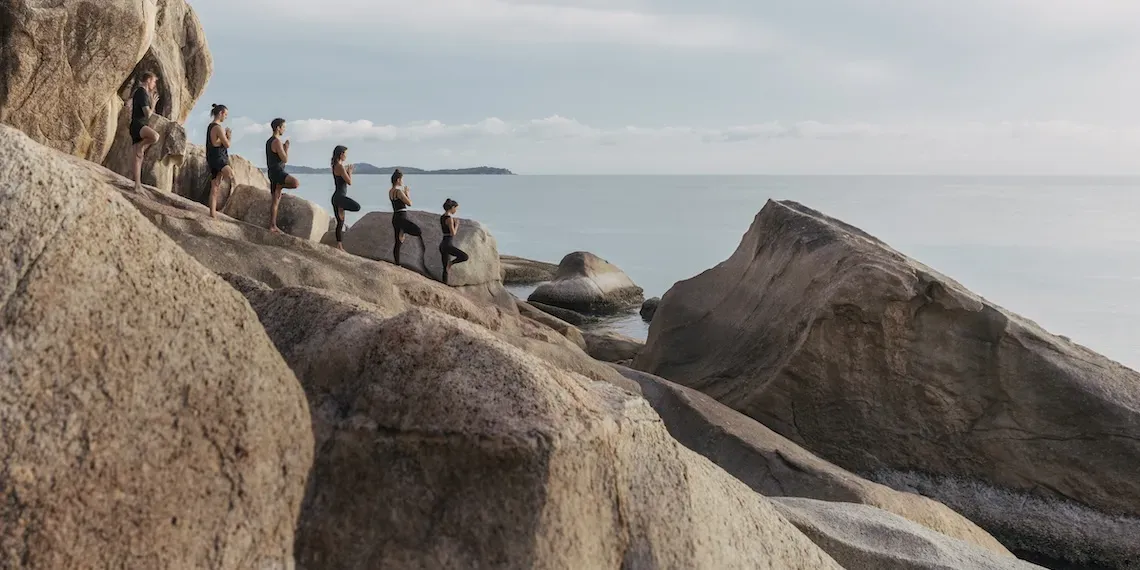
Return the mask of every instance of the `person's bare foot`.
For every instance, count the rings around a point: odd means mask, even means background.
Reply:
[[[272,233],[281,233],[281,231],[278,227],[274,226],[272,227],[270,227],[269,230]]]
[[[217,215],[216,212],[212,212],[211,211],[210,216],[212,219],[217,219]]]
[[[338,243],[336,247],[340,250],[344,252],[344,248],[342,243]]]

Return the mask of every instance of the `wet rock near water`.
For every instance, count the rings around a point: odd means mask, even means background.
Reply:
[[[530,285],[553,280],[559,265],[507,255],[500,255],[500,264],[502,271],[502,280],[505,285]]]
[[[654,297],[646,300],[642,305],[639,313],[643,320],[647,322],[651,322],[655,315],[661,298]]]
[[[644,301],[643,292],[620,268],[588,252],[575,252],[564,257],[553,280],[539,286],[527,300],[587,314],[612,314],[636,307]]]
[[[582,333],[587,346],[586,351],[595,359],[608,363],[631,362],[644,347],[644,343],[630,337],[609,331],[591,331],[587,330]]]

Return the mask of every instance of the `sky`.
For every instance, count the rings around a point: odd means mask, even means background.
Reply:
[[[214,60],[214,74],[187,127],[193,141],[203,140],[211,102],[228,105],[236,139],[234,151],[263,166],[269,120],[285,117],[294,165],[327,166],[333,145],[349,146],[349,162],[441,168],[493,165],[526,174],[1140,174],[1140,1],[1116,0],[492,0],[189,0],[203,23]]]

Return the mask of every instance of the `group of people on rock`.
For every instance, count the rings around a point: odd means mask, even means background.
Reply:
[[[157,76],[150,72],[142,72],[129,102],[132,106],[130,129],[133,145],[135,190],[141,190],[141,171],[147,149],[159,141],[160,135],[147,125],[159,101]],[[206,161],[210,177],[210,190],[208,202],[211,217],[216,218],[217,197],[222,181],[228,181],[233,188],[235,177],[229,159],[229,149],[232,143],[232,129],[221,126],[229,116],[226,105],[212,105],[210,122],[206,135]],[[300,187],[299,180],[286,172],[285,167],[289,160],[290,141],[282,139],[286,126],[285,119],[277,118],[271,122],[272,135],[265,143],[267,174],[272,192],[269,232],[280,233],[277,223],[279,206],[283,190]],[[359,212],[361,205],[347,195],[348,186],[352,186],[354,165],[346,164],[348,148],[339,144],[333,150],[331,163],[334,186],[331,202],[337,223],[335,232],[337,248],[343,251],[343,234],[346,212]],[[407,208],[412,206],[410,188],[403,184],[403,173],[398,169],[392,174],[388,197],[392,206],[392,223],[394,234],[393,261],[400,266],[401,246],[407,236],[418,237],[426,254],[422,229],[409,218]],[[439,246],[442,264],[441,281],[446,285],[450,266],[468,261],[469,256],[453,244],[460,223],[454,216],[460,204],[449,197],[443,204],[444,212],[439,221],[443,237]]]

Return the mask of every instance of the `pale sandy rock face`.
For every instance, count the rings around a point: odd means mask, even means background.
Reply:
[[[297,562],[301,567],[370,568],[839,568],[776,514],[767,500],[671,439],[646,402],[609,384],[596,382],[528,354],[478,326],[430,310],[414,308],[401,313],[311,289],[270,290],[240,279],[234,282],[247,296],[282,354],[303,381],[310,400],[318,453],[298,531]]]
[[[98,2],[71,0],[48,2],[33,0],[0,0],[0,122],[16,127],[34,139],[55,149],[96,162],[102,162],[111,146],[122,101],[117,93],[155,37],[156,9],[154,2],[131,0],[105,0]]]
[[[284,190],[279,205],[277,223],[278,228],[287,234],[318,243],[326,233],[330,219],[329,213],[319,206]],[[228,197],[223,212],[230,217],[264,228],[268,228],[271,214],[272,194],[269,190],[252,186],[238,186]]]
[[[1140,461],[1140,375],[982,299],[954,281],[906,257],[858,229],[792,202],[770,202],[758,216],[732,258],[694,278],[679,283],[663,298],[636,367],[705,392],[841,466],[862,473],[904,471],[967,480],[1052,501],[1071,501],[1109,514],[1140,516],[1140,479],[1134,476]],[[1056,508],[1053,521],[1014,520],[981,503],[973,520],[996,533],[1000,520],[1004,539],[1038,552],[1076,544],[1077,529],[1051,537],[1050,543],[1028,544],[1021,540],[1043,524],[1062,529],[1066,508]],[[1094,560],[1114,565],[1140,556],[1138,543],[1119,544],[1106,535],[1101,545],[1088,545]]]
[[[83,568],[292,568],[293,532],[312,458],[312,437],[304,392],[242,297],[151,225],[106,180],[114,175],[92,163],[52,151],[11,128],[0,125],[0,251],[0,377],[0,489],[7,498],[0,507],[0,567],[36,569]]]
[[[120,90],[120,96],[125,99],[130,96],[129,90],[134,83],[134,78],[147,71],[155,73],[159,80],[159,92],[160,98],[156,112],[180,124],[184,124],[204,90],[212,73],[213,64],[203,28],[190,4],[185,0],[157,0],[157,6],[153,39],[135,67],[130,77]]]
[[[140,178],[142,183],[166,191],[172,191],[175,170],[181,165],[188,146],[186,139],[186,131],[181,125],[154,113],[149,120],[149,126],[160,135],[159,142],[149,148],[144,156],[144,160]],[[103,164],[107,168],[125,177],[133,179],[134,158],[135,150],[129,129],[131,110],[125,107],[121,112],[117,134]]]
[[[644,343],[630,337],[609,331],[583,331],[583,335],[587,345],[587,352],[596,359],[605,362],[617,363],[624,362],[631,362],[644,347]]]
[[[643,302],[643,290],[631,281],[629,277],[616,266],[590,253],[584,252],[575,252],[564,257],[553,280],[539,286],[529,297],[531,301],[589,314],[609,314],[636,307]]]
[[[520,315],[548,327],[564,336],[583,350],[587,349],[586,341],[581,330],[565,321],[544,312],[533,306],[529,303],[521,300],[516,300],[516,304],[518,308]]]
[[[935,570],[958,569],[985,570],[1044,570],[1039,566],[1007,556],[998,556],[992,552],[932,531],[896,515],[865,505],[829,502],[798,498],[774,498],[773,502],[777,510],[846,568],[873,568],[877,570]]]
[[[483,225],[473,220],[461,219],[457,236],[453,240],[454,245],[469,255],[469,261],[453,266],[449,273],[449,284],[455,286],[467,286],[494,283],[501,286],[501,270],[496,241]],[[423,233],[423,246],[417,238],[407,236],[401,247],[401,265],[437,280],[441,276],[442,260],[438,249],[443,235],[440,223],[440,214],[416,210],[411,210],[405,215],[420,227]],[[343,243],[347,251],[370,259],[394,262],[393,249],[395,237],[391,212],[370,212],[356,222],[345,232]]]
[[[173,189],[174,193],[202,204],[208,204],[210,189],[210,178],[209,169],[205,159],[205,147],[192,143],[187,145],[182,162],[175,173]],[[232,191],[241,185],[269,190],[269,182],[266,176],[249,161],[240,155],[230,154],[230,165],[234,172],[235,178],[233,186],[222,180],[217,199],[217,207],[220,211],[225,207]]]
[[[649,374],[618,366],[617,371],[639,383],[643,395],[661,416],[673,437],[694,451],[708,458],[757,492],[770,497],[782,496],[807,498],[825,501],[866,504],[890,512],[945,535],[985,549],[1001,557],[1012,557],[1011,553],[993,537],[966,518],[944,505],[920,495],[898,491],[862,478],[815,456],[805,449],[750,418],[725,406],[703,394]]]

